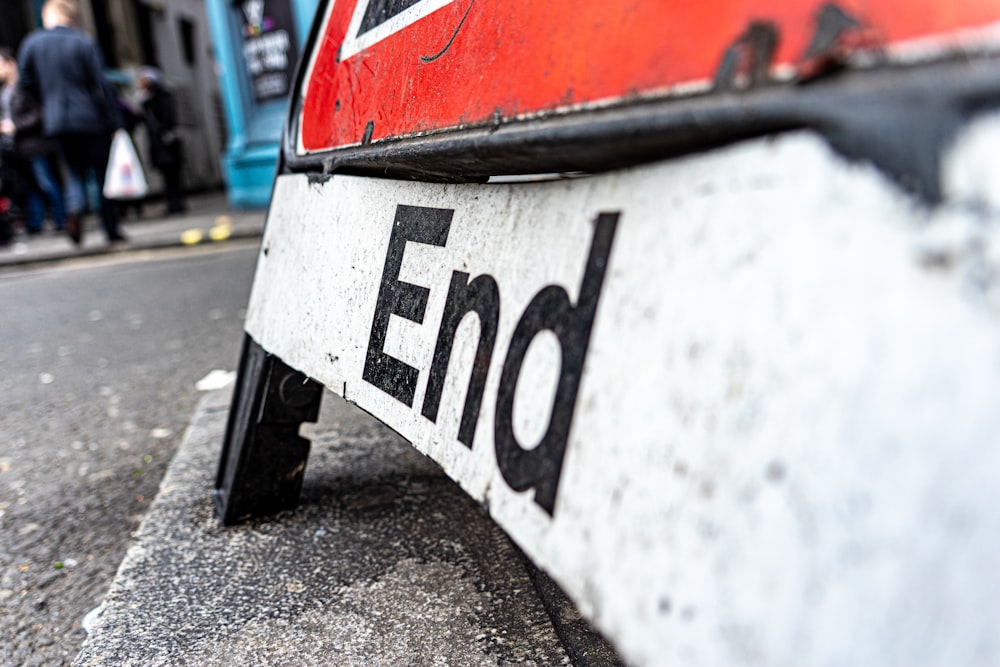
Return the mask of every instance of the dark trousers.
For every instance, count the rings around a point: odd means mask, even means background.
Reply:
[[[159,168],[164,180],[167,205],[167,209],[169,213],[176,213],[185,210],[181,182],[181,166],[179,162],[171,165]]]
[[[86,209],[86,180],[88,172],[92,172],[101,194],[100,199],[101,218],[105,233],[109,241],[115,241],[124,238],[119,230],[117,207],[103,196],[103,191],[111,144],[110,135],[78,134],[60,134],[57,139],[61,155],[67,168],[66,199],[66,207],[68,215],[79,215]]]

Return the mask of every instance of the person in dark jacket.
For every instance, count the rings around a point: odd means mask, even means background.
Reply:
[[[165,184],[168,214],[180,213],[186,210],[182,195],[181,184],[181,171],[183,159],[181,140],[177,132],[176,109],[173,96],[163,84],[158,72],[151,68],[146,68],[139,74],[138,85],[143,94],[143,121],[147,128],[150,141],[151,161],[163,176]]]
[[[99,188],[103,192],[112,135],[122,124],[111,87],[103,74],[103,61],[98,49],[91,39],[78,29],[79,7],[77,0],[47,0],[42,9],[43,29],[35,31],[24,40],[19,51],[21,70],[21,85],[41,103],[44,134],[54,139],[67,169],[65,200],[67,212],[66,228],[74,242],[78,244],[82,241],[81,217],[86,207],[85,183],[88,171],[92,172]],[[108,241],[113,244],[126,240],[119,229],[116,206],[101,195],[101,218]]]
[[[17,169],[22,173],[26,200],[27,228],[28,234],[39,234],[43,229],[45,208],[47,203],[56,230],[63,230],[65,223],[65,210],[60,184],[53,166],[55,146],[52,141],[43,134],[40,104],[19,84],[17,61],[9,50],[0,48],[0,72],[6,83],[0,98],[3,119],[0,123],[0,132],[13,141],[8,159],[16,160]]]

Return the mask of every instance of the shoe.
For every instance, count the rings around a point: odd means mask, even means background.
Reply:
[[[119,234],[109,239],[109,248],[113,251],[118,251],[126,249],[129,245],[129,239],[123,234],[119,233]]]
[[[80,246],[82,239],[82,229],[81,220],[79,214],[71,214],[67,216],[65,227],[67,233],[75,245]]]

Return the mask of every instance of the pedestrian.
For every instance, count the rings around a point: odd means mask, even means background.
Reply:
[[[13,137],[13,159],[22,175],[25,191],[27,233],[34,235],[43,232],[46,203],[51,215],[54,227],[57,231],[64,229],[66,216],[61,187],[54,168],[55,148],[54,143],[44,135],[42,127],[42,111],[38,101],[19,84],[17,61],[8,49],[0,49],[0,71],[3,75],[6,83],[2,97],[3,123],[2,131],[4,135]]]
[[[158,71],[152,68],[144,68],[137,81],[142,94],[143,120],[147,128],[150,144],[152,164],[162,173],[165,184],[168,216],[186,211],[181,188],[181,172],[183,160],[182,143],[177,131],[176,108],[173,96],[163,83]]]
[[[103,59],[95,43],[78,28],[80,10],[77,0],[46,0],[42,9],[43,28],[30,34],[20,47],[21,85],[41,103],[44,133],[55,140],[61,158],[67,170],[65,201],[67,212],[66,229],[74,243],[81,244],[83,231],[82,217],[86,207],[86,178],[91,171],[101,193],[100,209],[103,228],[109,242],[114,245],[126,241],[119,228],[117,210],[114,204],[102,195],[113,132],[122,126],[113,91],[103,72]]]
[[[16,87],[16,73],[11,66],[13,57],[9,50],[2,48],[0,58],[0,191],[3,197],[4,236],[13,235],[15,221],[19,228],[24,226],[24,212],[27,208],[28,185],[26,181],[28,176],[27,166],[17,153],[15,146],[15,128],[12,117],[12,103]]]

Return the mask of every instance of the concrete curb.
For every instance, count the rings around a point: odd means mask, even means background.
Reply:
[[[153,504],[106,597],[94,628],[73,665],[268,665],[559,665],[574,661],[534,582],[535,574],[503,532],[433,464],[386,427],[328,393],[319,425],[310,428],[313,450],[300,509],[270,520],[224,529],[217,522],[210,492],[228,409],[229,390],[220,390],[204,396]],[[614,654],[597,650],[585,663],[613,664]]]

